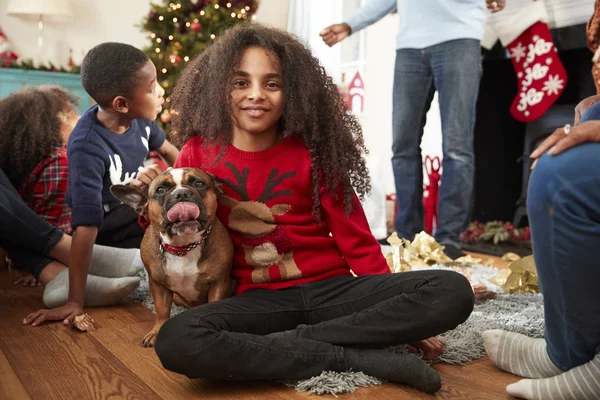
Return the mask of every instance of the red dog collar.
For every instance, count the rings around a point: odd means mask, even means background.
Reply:
[[[194,242],[182,247],[174,246],[164,243],[161,237],[159,235],[159,246],[161,254],[168,253],[178,256],[182,257],[197,247],[202,245],[206,240],[207,237],[210,232],[212,226],[209,226],[205,231],[200,241]]]

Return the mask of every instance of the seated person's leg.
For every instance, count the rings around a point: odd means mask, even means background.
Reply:
[[[528,199],[528,210],[532,228],[533,246],[541,287],[544,294],[546,335],[549,356],[559,368],[565,371],[591,360],[600,348],[600,291],[596,290],[600,279],[598,264],[600,257],[600,174],[597,169],[600,164],[600,143],[585,143],[554,157],[543,156],[532,174]]]
[[[509,387],[509,393],[527,398],[561,398],[560,390],[567,390],[564,382],[568,381],[577,398],[585,398],[590,387],[600,393],[599,381],[593,379],[594,371],[600,373],[600,359],[596,355],[600,349],[600,292],[596,289],[600,278],[598,263],[600,256],[600,175],[597,168],[600,163],[600,143],[587,143],[575,147],[555,156],[543,155],[531,175],[528,197],[528,209],[535,259],[544,300],[546,329],[545,338],[536,340],[505,332],[487,332],[484,336],[486,348],[498,366],[511,372],[530,377],[553,377],[534,381],[525,380]],[[545,374],[527,373],[545,367]],[[549,359],[555,369],[548,365]],[[559,375],[560,371],[569,371]]]
[[[0,215],[0,247],[4,247],[8,250],[9,245],[16,246],[22,246],[27,245],[27,248],[41,255],[48,256],[50,252],[57,244],[63,236],[62,232],[48,223],[40,217],[27,206],[10,183],[4,173],[0,170]]]
[[[37,281],[45,285],[58,275],[62,270],[66,268],[63,264],[52,259],[52,258],[37,254],[29,249],[19,246],[7,246],[7,252],[12,263],[15,268],[26,271],[34,276]]]

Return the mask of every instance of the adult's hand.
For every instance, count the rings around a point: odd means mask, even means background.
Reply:
[[[600,95],[595,95],[587,98],[581,101],[575,108],[575,116],[574,125],[579,125],[580,119],[584,112],[594,104],[599,101],[600,101]]]
[[[486,0],[486,5],[489,10],[493,13],[495,13],[501,11],[505,8],[506,4],[506,0]]]
[[[325,43],[330,47],[343,40],[348,37],[351,33],[351,29],[349,25],[345,23],[331,25],[327,27],[320,32],[320,35]]]
[[[565,132],[565,128],[563,127],[557,129],[531,154],[531,158],[537,159],[549,150],[549,154],[553,156],[559,154],[568,149],[586,142],[600,142],[600,121],[595,120],[591,120],[570,128],[568,136]]]

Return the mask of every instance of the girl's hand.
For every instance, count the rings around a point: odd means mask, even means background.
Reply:
[[[26,325],[37,326],[46,321],[58,321],[62,320],[65,326],[67,326],[72,324],[75,317],[83,314],[84,313],[82,305],[76,302],[68,302],[64,305],[53,309],[42,309],[30,314],[23,320],[23,324]]]
[[[136,187],[140,187],[145,185],[149,185],[155,178],[163,172],[157,164],[154,164],[149,167],[147,167],[142,170],[138,172],[136,179],[131,180],[130,185]],[[168,170],[172,168],[168,168]]]
[[[553,156],[558,154],[570,148],[586,142],[600,142],[600,121],[585,121],[584,123],[570,128],[569,135],[565,134],[565,128],[558,128],[531,154],[531,158],[537,159],[549,150],[549,154]]]
[[[444,342],[439,339],[434,337],[428,339],[422,340],[412,345],[407,345],[405,346],[409,352],[421,355],[424,360],[435,361],[444,351],[445,346]]]
[[[25,273],[25,274],[20,276],[14,283],[16,285],[20,285],[25,287],[27,286],[32,287],[37,286],[41,286],[41,283],[35,279],[33,275],[29,273]]]

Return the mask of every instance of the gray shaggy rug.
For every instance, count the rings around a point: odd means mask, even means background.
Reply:
[[[476,304],[473,313],[467,321],[455,329],[440,336],[446,343],[446,350],[436,362],[443,362],[453,364],[462,364],[482,357],[485,353],[481,336],[482,332],[489,329],[501,329],[521,333],[531,337],[543,337],[544,325],[542,296],[538,294],[533,295],[529,294],[506,295],[498,294],[494,299],[481,301]],[[381,380],[361,373],[351,371],[342,373],[326,371],[320,375],[298,382],[285,382],[286,385],[294,387],[297,391],[320,395],[329,394],[334,395],[353,392],[356,388],[382,384]],[[154,311],[153,301],[149,291],[146,271],[143,271],[140,287],[129,297]],[[501,289],[489,284],[487,280],[496,274],[498,270],[485,266],[476,265],[472,267],[471,281],[475,283],[486,283],[490,287],[500,293]],[[174,305],[170,315],[176,315],[185,309]],[[387,350],[395,352],[404,352],[403,347],[399,346]],[[436,266],[431,268],[446,269],[442,266]]]

